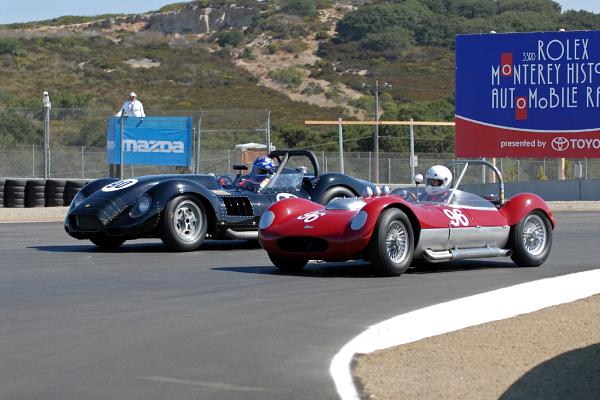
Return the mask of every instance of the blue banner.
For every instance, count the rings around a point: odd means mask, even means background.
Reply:
[[[456,43],[456,140],[457,156],[600,157],[600,31],[571,31],[567,32],[544,32],[470,35],[458,35]]]
[[[146,117],[142,118],[126,117],[123,121],[123,156],[125,164],[163,165],[186,166],[191,166],[192,148],[192,117]],[[107,163],[112,164],[120,164],[120,117],[111,117],[108,122],[107,139]]]

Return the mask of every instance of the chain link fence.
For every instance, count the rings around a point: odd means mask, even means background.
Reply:
[[[192,171],[200,173],[230,173],[234,164],[244,163],[244,150],[236,145],[255,143],[251,148],[264,150],[270,138],[270,114],[267,110],[228,109],[224,110],[180,111],[164,111],[146,110],[149,115],[193,116],[194,122],[194,153]],[[114,114],[114,110],[100,109],[52,109],[50,115],[49,150],[49,174],[51,178],[72,179],[94,179],[108,176],[109,169],[106,160],[106,134],[108,118]],[[13,108],[0,110],[0,176],[18,178],[44,178],[45,155],[44,142],[44,113],[42,107],[38,110]],[[389,135],[380,137],[382,143],[402,150],[395,152],[379,152],[379,183],[407,183],[411,181],[411,170],[407,132],[399,131],[397,136]],[[560,159],[521,159],[499,158],[491,159],[501,171],[506,181],[557,180],[563,170]],[[436,139],[420,137],[424,132],[415,128],[415,172],[423,174],[430,165],[447,163],[455,158],[452,139]],[[344,152],[344,173],[374,182],[374,152]],[[566,159],[564,163],[565,179],[600,179],[600,159]],[[124,177],[154,174],[183,172],[181,168],[169,166],[135,165],[125,165]],[[322,172],[341,172],[339,152],[321,151],[317,145],[309,148],[316,153]],[[475,173],[464,178],[463,183],[481,182],[487,178],[481,174]]]

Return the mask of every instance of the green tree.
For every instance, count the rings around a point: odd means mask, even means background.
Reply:
[[[289,14],[305,17],[309,16],[313,16],[317,14],[316,4],[315,0],[284,0],[282,8],[282,11]]]

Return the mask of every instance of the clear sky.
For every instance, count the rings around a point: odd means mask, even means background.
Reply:
[[[167,4],[178,2],[184,0],[154,0],[134,1],[112,0],[0,0],[0,24],[44,20],[67,15],[89,16],[102,14],[123,13],[138,13],[156,10]],[[559,0],[558,3],[562,5],[563,10],[569,9],[584,10],[600,13],[600,0]]]

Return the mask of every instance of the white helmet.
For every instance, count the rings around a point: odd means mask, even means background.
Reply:
[[[427,194],[432,195],[439,195],[445,193],[450,187],[452,180],[452,174],[450,170],[446,167],[442,165],[434,165],[427,170],[425,177],[425,190]]]

